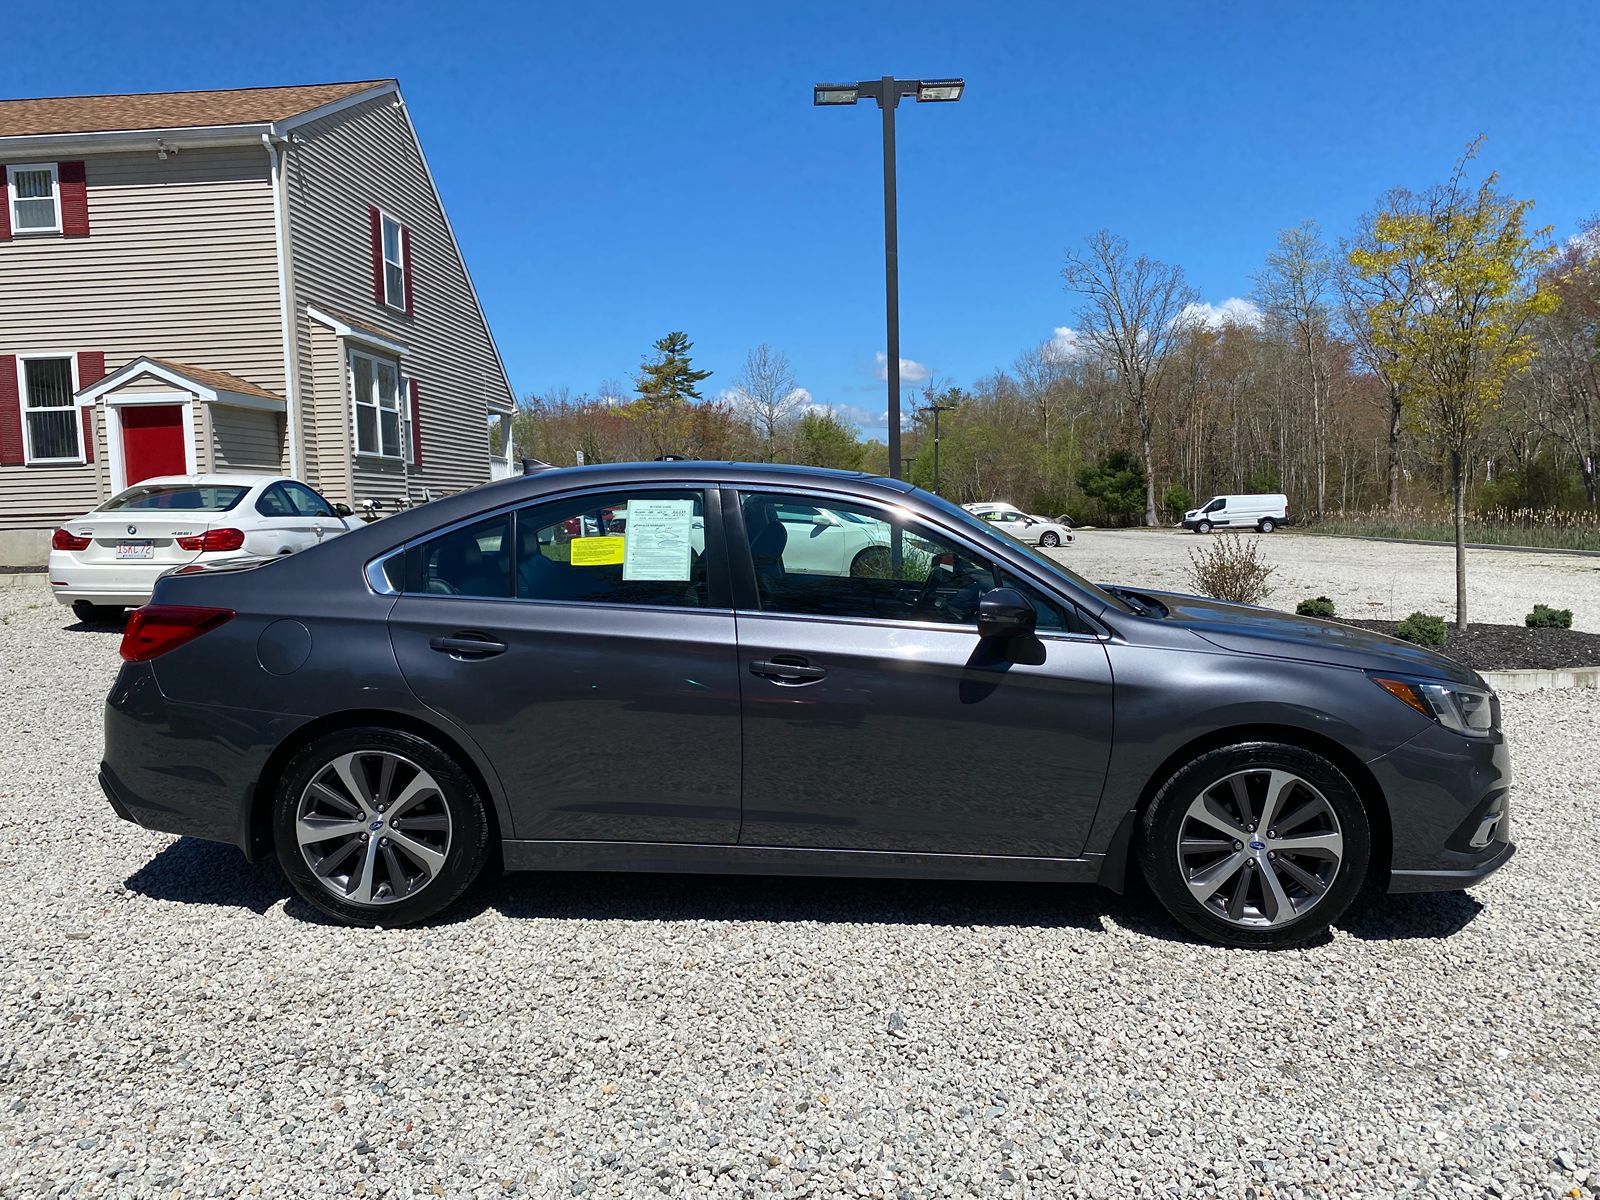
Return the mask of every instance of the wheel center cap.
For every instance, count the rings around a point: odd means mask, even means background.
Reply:
[[[384,827],[384,822],[381,818],[371,822],[368,829],[372,832],[378,832]]]
[[[1265,842],[1258,840],[1252,840],[1249,844],[1250,849],[1256,851],[1260,851],[1266,848]]]

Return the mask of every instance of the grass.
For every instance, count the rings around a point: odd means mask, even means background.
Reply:
[[[1485,514],[1469,515],[1466,525],[1466,541],[1472,543],[1600,552],[1600,512],[1560,512],[1545,510],[1499,510]],[[1304,527],[1308,533],[1336,536],[1386,537],[1453,544],[1454,524],[1448,514],[1403,508],[1397,515],[1381,510],[1332,516]]]

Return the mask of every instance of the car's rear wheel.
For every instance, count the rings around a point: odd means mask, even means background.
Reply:
[[[1059,535],[1052,531],[1047,531],[1042,533],[1039,540],[1039,544],[1044,547],[1052,548],[1057,547],[1062,543]]]
[[[1349,907],[1366,878],[1371,849],[1370,825],[1359,795],[1341,770],[1322,755],[1285,743],[1257,742],[1227,746],[1201,755],[1166,780],[1144,815],[1141,855],[1144,874],[1163,905],[1185,926],[1211,940],[1239,947],[1277,948],[1301,943],[1325,931]]]
[[[859,551],[851,562],[850,575],[854,578],[889,578],[893,575],[890,551],[886,546],[872,546]]]
[[[300,895],[322,911],[347,924],[401,926],[426,919],[452,904],[480,873],[489,854],[489,825],[483,797],[453,756],[422,737],[380,726],[337,731],[314,740],[296,755],[284,772],[274,804],[274,837],[280,864]]]
[[[1203,520],[1197,523],[1196,527],[1196,531],[1201,534],[1209,534],[1212,529],[1212,522]]]
[[[1276,524],[1272,518],[1264,518],[1257,524],[1258,531],[1264,534],[1270,534],[1275,530]]]
[[[119,605],[97,605],[85,600],[77,600],[72,603],[72,611],[79,620],[86,624],[112,624],[122,619],[125,609]]]

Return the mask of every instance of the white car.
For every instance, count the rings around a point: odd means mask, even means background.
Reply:
[[[1073,542],[1073,534],[1067,526],[1059,522],[1024,513],[1009,506],[983,505],[974,513],[998,529],[1023,542],[1044,547],[1057,547]]]
[[[131,487],[83,516],[66,522],[54,533],[47,574],[54,596],[86,622],[113,620],[127,607],[146,604],[160,574],[192,562],[289,554],[361,525],[345,505],[334,506],[307,485],[289,477],[240,474],[151,477]]]

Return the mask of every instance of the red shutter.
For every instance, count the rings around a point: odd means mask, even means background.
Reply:
[[[5,165],[0,163],[0,241],[11,239],[10,213],[9,195],[8,191],[9,179]]]
[[[380,306],[384,304],[385,298],[381,219],[379,211],[375,206],[370,206],[369,211],[374,301]]]
[[[60,202],[60,216],[63,236],[69,238],[90,236],[85,167],[84,161],[64,161],[57,164]]]
[[[16,355],[0,355],[0,465],[8,466],[21,465],[25,462],[22,421],[18,383],[18,365]]]
[[[411,435],[410,439],[411,461],[413,465],[421,466],[423,462],[420,422],[420,402],[418,382],[414,379],[408,379]]]
[[[401,230],[402,248],[402,256],[404,275],[404,302],[407,315],[413,315],[413,298],[411,236],[410,229],[406,227]]]
[[[79,352],[77,358],[79,391],[88,388],[99,382],[105,375],[105,356],[103,352]],[[83,452],[86,463],[93,463],[95,459],[94,423],[93,418],[94,408],[93,404],[80,407]]]

